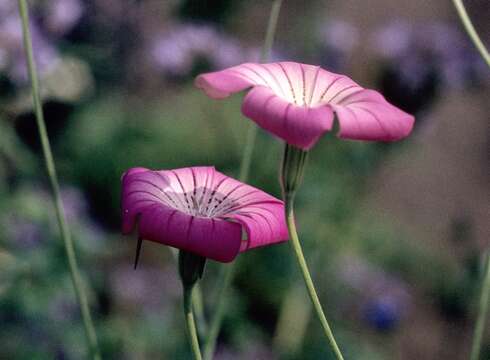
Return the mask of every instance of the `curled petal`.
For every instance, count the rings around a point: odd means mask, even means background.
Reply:
[[[413,127],[414,122],[414,118],[411,114],[406,113],[387,102],[382,95],[373,90],[361,90],[345,97],[336,104],[332,105],[336,113],[339,120],[340,128],[339,137],[349,139],[391,141],[399,140],[409,135]]]
[[[263,203],[259,204],[252,204],[243,207],[239,210],[227,216],[243,225],[247,234],[247,240],[242,242],[241,251],[285,241],[289,238],[285,222],[284,209],[283,205],[279,203]]]

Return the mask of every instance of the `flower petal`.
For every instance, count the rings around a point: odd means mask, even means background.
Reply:
[[[240,250],[241,252],[246,250],[262,246],[283,242],[288,240],[288,233],[285,221],[284,208],[283,203],[261,202],[242,207],[227,216],[228,218],[236,221],[243,225],[247,234],[247,239],[242,244]]]
[[[163,205],[157,205],[154,207],[149,207],[142,211],[139,222],[139,231],[140,235],[143,239],[161,243],[194,253],[221,262],[230,262],[235,258],[239,251],[241,240],[242,227],[238,224],[219,219],[195,217]]]
[[[242,109],[243,114],[253,120],[261,127],[289,143],[305,150],[309,150],[325,132],[331,129],[334,118],[332,108],[328,105],[323,105],[316,107],[305,107],[292,104],[275,95],[271,89],[261,86],[257,86],[248,93],[243,102]]]
[[[260,190],[231,178],[226,178],[229,180],[221,186],[221,190],[230,201],[228,206],[216,209],[220,212],[220,218],[233,220],[243,225],[247,234],[247,239],[242,242],[241,252],[242,251],[257,247],[283,242],[288,240],[288,232],[285,220],[284,202]]]
[[[360,90],[344,97],[332,106],[338,117],[340,126],[339,137],[348,139],[365,140],[392,141],[399,140],[409,135],[413,127],[414,122],[414,118],[411,114],[406,113],[387,102],[381,94],[373,90]]]

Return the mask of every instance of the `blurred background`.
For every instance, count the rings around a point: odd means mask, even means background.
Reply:
[[[353,0],[284,0],[271,60],[289,60],[320,65],[331,71],[345,73],[364,86],[378,89],[393,103],[417,117],[414,133],[404,142],[389,144],[342,141],[329,134],[311,152],[306,178],[298,196],[297,218],[299,230],[323,303],[346,359],[468,359],[482,273],[482,255],[490,246],[490,210],[490,72],[466,36],[449,1]],[[62,185],[62,194],[85,280],[90,286],[89,296],[104,359],[190,359],[181,310],[181,290],[173,257],[168,248],[145,241],[137,271],[131,269],[137,238],[120,234],[120,174],[136,165],[158,169],[213,164],[226,175],[237,176],[248,121],[239,112],[242,95],[223,101],[210,100],[191,83],[196,74],[258,59],[270,8],[270,1],[194,0],[54,0],[30,0],[34,51],[41,77],[45,116]],[[87,357],[84,334],[56,222],[32,109],[16,1],[0,0],[0,359],[83,359]],[[237,277],[227,299],[229,306],[218,341],[216,359],[332,359],[310,305],[298,271],[287,244],[247,252],[238,258]],[[249,183],[280,197],[277,175],[282,152],[281,142],[260,131]],[[483,40],[490,46],[490,5],[488,0],[467,1],[468,10]],[[219,265],[208,261],[203,287],[206,318],[213,312]],[[485,332],[482,359],[490,359],[490,331]]]

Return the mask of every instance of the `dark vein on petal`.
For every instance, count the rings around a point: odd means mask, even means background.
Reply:
[[[183,196],[185,200],[187,207],[188,210],[191,211],[191,207],[188,197],[187,199],[187,194],[184,188],[180,178],[177,173],[173,170],[171,170],[171,171],[177,179],[178,182],[182,190],[183,194]]]
[[[370,114],[378,123],[380,127],[385,133],[389,135],[390,139],[391,138],[393,137],[391,133],[384,125],[377,115],[370,110],[360,106],[356,106],[356,108],[360,109]]]
[[[186,244],[189,245],[190,240],[190,236],[194,219],[194,216],[190,216],[190,218],[186,234]]]
[[[255,74],[264,82],[267,87],[271,88],[271,86],[266,78],[256,70],[255,69],[250,67],[247,65],[242,65],[242,67],[248,70],[253,72]]]
[[[338,96],[344,92],[353,88],[359,87],[356,85],[351,85],[341,90],[328,100],[327,103],[332,103],[333,100]],[[352,93],[354,94],[358,91],[354,92]],[[346,96],[346,97],[350,96],[350,94]],[[339,102],[343,100],[342,98]],[[363,89],[359,90],[359,91],[363,91],[361,90]]]
[[[286,77],[287,80],[290,87],[291,95],[292,93],[294,103],[297,104],[297,101],[295,93],[293,87],[292,82],[288,74],[284,68],[282,64],[283,63],[278,63],[278,64],[281,68]]]
[[[320,97],[320,101],[318,102],[322,102],[324,97],[328,91],[332,86],[335,83],[339,80],[343,78],[343,76],[338,76],[340,77],[335,78],[326,88],[323,92],[321,96]]]
[[[299,65],[301,69],[302,76],[303,94],[303,105],[306,105],[306,88],[305,71],[303,65],[304,64],[299,64]]]
[[[264,220],[268,227],[270,232],[270,236],[271,240],[274,236],[274,232],[275,233],[271,224],[270,223],[268,218],[264,215],[258,212],[252,211],[248,211],[246,212],[240,213],[240,215],[245,216],[256,221],[256,222],[262,229],[262,226],[260,226],[260,222],[251,215],[249,214],[252,214],[261,218]]]
[[[150,185],[158,190],[163,193],[164,191],[161,187],[145,179],[144,179],[137,178],[132,180],[133,184],[135,182],[147,183],[146,184]]]
[[[353,115],[355,122],[357,125],[359,132],[359,134],[362,134],[362,128],[359,120],[356,115],[356,114],[353,110],[346,106],[344,106],[344,109],[348,111]],[[342,129],[342,125],[340,125],[341,127]]]
[[[287,95],[281,85],[279,81],[276,77],[274,73],[269,68],[269,66],[265,65],[262,67],[269,73],[280,90],[283,96],[287,98]]]
[[[360,88],[359,90],[352,93],[346,96],[340,100],[339,101],[337,104],[344,105],[349,105],[344,103],[352,97],[364,91],[366,89]],[[362,101],[355,101],[355,103],[366,102],[370,103],[373,101],[366,101],[360,100]]]
[[[313,81],[312,90],[308,104],[310,106],[311,106],[313,98],[314,98],[314,93],[316,89],[317,81],[320,70],[320,66],[317,66],[315,74]]]
[[[144,190],[134,190],[124,194],[128,197],[135,194],[139,193],[146,194],[150,195],[154,197],[162,202],[165,202],[165,200],[158,196],[158,195],[148,191]]]

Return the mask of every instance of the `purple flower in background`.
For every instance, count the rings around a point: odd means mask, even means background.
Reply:
[[[154,171],[142,168],[132,168],[123,175],[122,186],[123,233],[128,234],[137,226],[140,239],[154,241],[221,262],[230,262],[241,252],[258,247],[286,241],[288,237],[285,221],[283,202],[255,188],[228,177],[211,167],[192,167],[173,170]]]
[[[411,301],[411,297],[408,285],[401,280],[387,273],[374,265],[367,262],[361,258],[354,256],[345,256],[338,260],[339,279],[352,290],[360,295],[354,299],[360,299],[361,303],[359,310],[361,315],[361,319],[376,330],[387,331],[394,329],[402,319],[406,316],[409,311]]]
[[[159,310],[169,307],[171,303],[180,297],[180,283],[174,269],[169,266],[163,269],[154,267],[143,267],[138,271],[134,271],[131,266],[119,265],[111,270],[108,277],[113,298],[120,302],[122,306],[142,306],[144,311]],[[167,295],[164,297],[160,296],[163,292]]]
[[[322,66],[332,69],[335,71],[343,71],[345,68],[353,51],[359,45],[359,31],[355,26],[348,22],[340,19],[335,19],[327,22],[320,30],[320,40],[322,48],[321,50],[322,56],[320,62]]]
[[[240,57],[240,49],[234,43],[222,36],[213,27],[202,25],[187,24],[177,26],[168,32],[161,35],[154,39],[151,49],[151,56],[154,64],[164,72],[174,76],[181,76],[186,75],[191,71],[195,61],[199,58],[206,59],[211,65],[215,62],[217,53],[220,54],[219,59],[224,59],[224,61],[236,61],[236,57]]]
[[[61,195],[64,206],[65,214],[69,222],[79,221],[83,219],[87,218],[88,210],[88,204],[87,200],[82,192],[77,187],[71,186],[63,186],[61,189]]]
[[[383,295],[370,299],[363,307],[364,318],[369,325],[380,331],[389,331],[394,329],[398,324],[403,313],[402,305],[397,297],[384,294]]]
[[[28,77],[25,57],[23,48],[21,20],[17,12],[11,12],[6,17],[0,18],[0,51],[3,55],[4,70],[12,81],[20,85],[24,84],[28,81]],[[56,48],[48,40],[35,22],[31,22],[30,28],[31,32],[34,56],[39,73],[42,75],[48,72],[56,66],[60,58]]]
[[[74,28],[81,18],[84,12],[84,5],[78,0],[51,0],[47,2],[45,12],[45,18],[44,22],[45,26],[50,33],[60,36],[65,34]]]
[[[462,33],[455,27],[442,22],[415,24],[405,20],[399,19],[390,22],[376,30],[371,39],[372,47],[379,56],[391,67],[399,71],[400,81],[406,81],[409,87],[417,87],[416,92],[420,92],[431,76],[433,81],[441,81],[446,85],[459,88],[471,83],[474,79],[482,60]]]
[[[44,231],[42,226],[34,221],[22,216],[12,215],[6,217],[3,222],[3,225],[6,230],[7,239],[13,244],[11,245],[26,248],[34,248],[40,245],[44,239],[43,235]]]
[[[207,25],[187,24],[183,24],[173,27],[171,30],[161,34],[154,38],[150,46],[150,54],[151,60],[155,66],[165,73],[172,76],[182,76],[189,75],[197,60],[204,60],[213,69],[227,67],[250,59],[251,52],[249,48],[241,46],[239,42],[218,32],[215,28]]]

